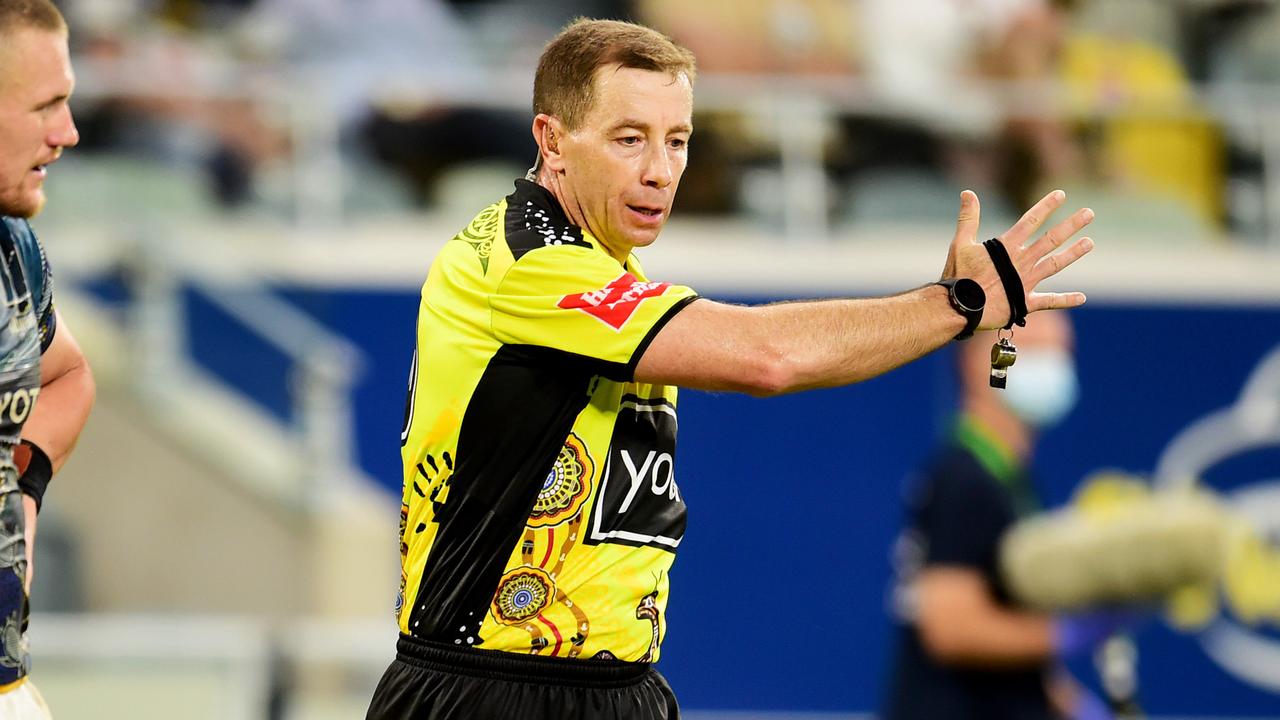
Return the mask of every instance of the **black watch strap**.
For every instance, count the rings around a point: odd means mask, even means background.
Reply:
[[[965,278],[953,278],[941,280],[935,283],[945,288],[948,293],[948,300],[952,308],[966,320],[965,328],[953,339],[960,340],[965,340],[972,337],[981,320],[985,304],[985,294],[978,282]],[[971,298],[969,303],[964,302],[957,291],[958,283],[972,284],[967,288],[978,300],[976,306]]]

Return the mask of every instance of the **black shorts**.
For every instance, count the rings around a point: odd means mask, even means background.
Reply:
[[[385,672],[376,689],[366,720],[622,720],[679,720],[679,711],[674,695],[664,678],[650,664],[617,661],[565,659],[480,650],[462,650],[401,635],[397,645],[397,656]]]

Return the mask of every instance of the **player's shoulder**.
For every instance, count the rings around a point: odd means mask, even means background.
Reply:
[[[0,220],[2,222],[3,230],[14,243],[38,246],[39,242],[27,219],[23,218],[8,216],[3,216]]]
[[[506,209],[503,221],[506,244],[514,260],[518,261],[532,251],[553,248],[578,247],[590,249],[594,247],[584,236],[582,229],[571,222],[551,192],[539,185],[526,179],[518,179],[515,184],[515,191],[506,197]]]
[[[8,236],[26,264],[31,267],[45,262],[43,248],[34,230],[26,219],[16,217],[4,216],[3,221],[3,230]]]
[[[932,487],[934,494],[947,497],[962,496],[974,497],[993,495],[999,488],[998,482],[969,448],[960,443],[945,444],[933,453],[923,473],[923,481]]]

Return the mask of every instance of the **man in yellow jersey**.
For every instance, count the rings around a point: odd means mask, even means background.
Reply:
[[[674,475],[677,386],[768,395],[861,381],[910,361],[980,327],[1002,326],[1031,311],[1080,305],[1082,294],[1036,294],[1033,287],[1086,253],[1093,244],[1084,239],[1055,257],[1049,255],[1093,218],[1083,209],[1024,249],[1023,245],[1065,198],[1050,194],[990,248],[976,242],[978,200],[964,192],[958,228],[945,264],[944,281],[888,298],[739,307],[698,299],[692,289],[648,279],[632,251],[655,241],[670,212],[692,135],[693,56],[658,32],[629,23],[581,20],[569,25],[545,49],[535,76],[533,133],[540,149],[537,165],[509,196],[486,208],[435,258],[424,284],[402,445],[405,472],[401,524],[402,579],[398,654],[375,691],[368,718],[400,718],[676,718],[679,710],[666,681],[653,669],[664,633],[669,570],[684,533],[686,509]]]
[[[66,23],[50,0],[0,0],[0,291],[4,292],[0,306],[0,625],[0,719],[39,720],[49,717],[48,709],[26,677],[30,663],[26,643],[27,605],[37,515],[46,486],[70,453],[87,418],[94,396],[93,378],[76,341],[54,308],[52,280],[44,251],[26,219],[38,214],[44,203],[43,183],[49,167],[65,149],[79,142],[68,104],[74,83],[69,60]]]

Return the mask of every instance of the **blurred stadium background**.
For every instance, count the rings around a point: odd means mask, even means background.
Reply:
[[[419,287],[435,251],[533,162],[528,109],[534,63],[543,43],[574,15],[639,19],[672,34],[699,55],[695,138],[675,217],[660,243],[643,254],[649,274],[728,300],[879,294],[922,284],[938,276],[961,188],[980,192],[984,232],[999,233],[1029,199],[1054,186],[1097,211],[1095,255],[1060,282],[1092,298],[1076,316],[1084,397],[1070,419],[1044,441],[1040,472],[1053,502],[1099,467],[1152,475],[1162,466],[1193,473],[1244,506],[1280,549],[1280,360],[1280,288],[1280,3],[1269,0],[507,0],[65,0],[79,85],[73,103],[83,140],[51,173],[48,210],[35,221],[56,269],[58,304],[94,364],[101,395],[77,453],[53,486],[41,519],[33,597],[34,676],[58,718],[318,719],[359,717],[393,650],[400,427]],[[887,666],[890,550],[901,516],[899,487],[944,428],[951,405],[945,353],[858,387],[765,401],[684,393],[679,476],[693,516],[680,558],[661,666],[694,719],[861,717],[874,712]],[[1154,717],[1280,718],[1280,586],[1275,605],[1247,621],[1226,609],[1193,629],[1158,622],[1138,636],[1140,696]],[[1247,405],[1251,414],[1187,445],[1185,431]]]

